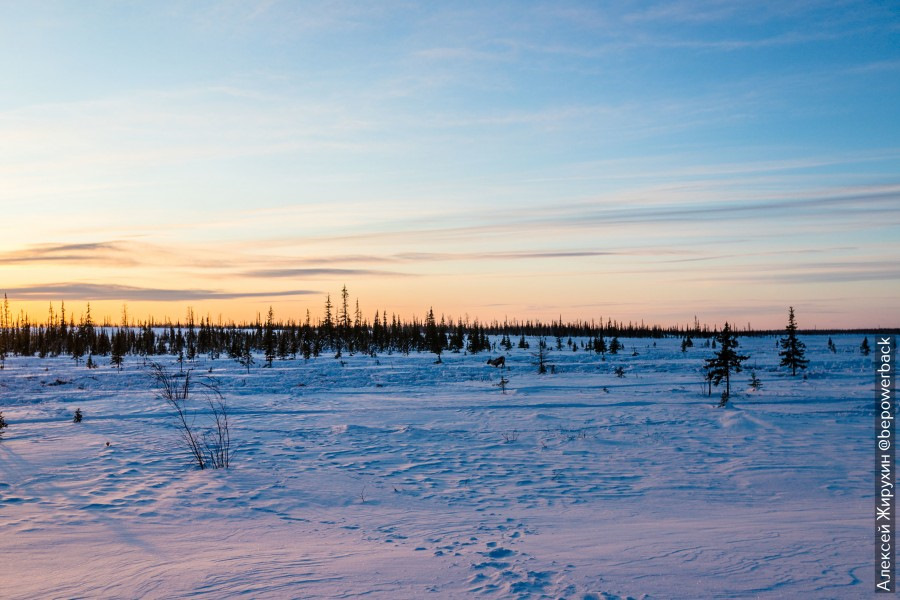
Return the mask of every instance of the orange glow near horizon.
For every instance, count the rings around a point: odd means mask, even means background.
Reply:
[[[724,302],[711,298],[693,311],[667,310],[649,301],[630,305],[598,302],[594,307],[550,304],[551,298],[542,304],[540,295],[532,296],[533,303],[526,305],[467,305],[450,289],[433,297],[439,302],[430,302],[427,292],[417,296],[414,289],[392,302],[373,303],[366,296],[358,297],[348,284],[350,314],[354,313],[357,300],[364,320],[371,323],[376,313],[387,313],[389,319],[395,314],[402,319],[421,318],[432,308],[436,316],[473,321],[490,322],[537,320],[547,323],[561,319],[565,322],[589,321],[604,322],[608,320],[666,326],[689,326],[697,316],[701,324],[718,327],[727,321],[740,328],[748,326],[758,329],[781,329],[786,321],[787,307],[773,301],[755,306],[729,306]],[[254,323],[257,319],[264,320],[271,306],[277,321],[303,323],[308,312],[313,323],[323,317],[326,293],[289,298],[181,301],[124,301],[118,300],[18,301],[10,297],[9,306],[13,320],[27,317],[30,322],[41,324],[47,321],[51,308],[57,320],[65,309],[66,320],[77,323],[84,317],[89,305],[93,322],[100,325],[120,326],[125,315],[129,325],[150,320],[157,323],[185,323],[191,310],[196,321],[208,319],[213,323]],[[848,320],[835,311],[823,310],[811,317],[802,304],[795,307],[801,329],[856,329],[897,327],[888,309],[880,317],[874,311],[867,320]],[[329,292],[336,316],[340,303],[340,286]]]

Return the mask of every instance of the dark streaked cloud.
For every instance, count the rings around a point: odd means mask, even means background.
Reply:
[[[657,207],[615,208],[605,208],[595,211],[586,210],[558,219],[557,224],[576,223],[658,223],[663,224],[679,221],[709,221],[736,218],[754,217],[768,219],[776,218],[833,215],[840,211],[847,213],[857,213],[864,209],[871,210],[876,207],[881,216],[896,215],[900,210],[896,203],[900,195],[900,188],[888,185],[886,189],[863,190],[834,195],[828,194],[795,198],[779,198],[716,203],[709,202],[700,204],[676,204]]]
[[[743,252],[740,254],[725,254],[663,260],[664,263],[687,263],[694,262],[713,261],[737,258],[776,256],[818,254],[822,254],[853,251],[858,248],[854,246],[836,246],[824,248],[784,249],[779,251],[757,252]]]
[[[67,282],[7,288],[2,291],[12,299],[26,301],[72,299],[85,300],[174,301],[225,300],[245,298],[260,298],[294,296],[315,294],[320,292],[309,290],[296,290],[249,292],[231,292],[219,290],[189,289],[171,289],[149,288],[111,284],[107,285],[100,284]]]
[[[29,263],[48,262],[54,263],[58,262],[103,263],[121,266],[132,265],[137,263],[132,254],[127,251],[120,242],[97,242],[95,243],[61,244],[50,244],[36,245],[10,252],[0,254],[0,265],[25,264]]]
[[[355,254],[353,255],[318,256],[310,257],[305,257],[301,259],[292,258],[284,260],[296,263],[301,262],[305,264],[333,264],[348,263],[397,262],[394,258],[368,254]]]
[[[620,253],[609,251],[581,250],[564,250],[562,251],[525,251],[491,252],[448,253],[410,252],[393,255],[398,259],[408,261],[441,261],[464,260],[485,260],[496,259],[500,260],[515,259],[570,258],[615,255]]]
[[[815,284],[846,283],[871,281],[889,283],[900,281],[900,266],[880,264],[876,261],[857,261],[841,263],[826,263],[795,265],[785,268],[769,265],[770,272],[760,271],[745,273],[712,274],[701,278],[692,277],[690,281],[712,281],[745,284]]]
[[[363,269],[321,268],[286,268],[284,269],[261,269],[245,271],[238,273],[239,276],[257,278],[295,278],[329,276],[358,276],[362,275],[393,276],[405,277],[417,275],[413,274],[390,271]]]
[[[745,278],[752,281],[766,281],[781,284],[835,283],[845,283],[870,281],[887,282],[900,280],[900,267],[892,267],[887,266],[862,269],[827,270],[792,273],[762,274],[756,277]]]

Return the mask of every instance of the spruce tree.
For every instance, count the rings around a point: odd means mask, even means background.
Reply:
[[[274,313],[272,308],[270,305],[264,330],[263,343],[266,366],[267,367],[271,368],[276,354],[276,348],[274,328]]]
[[[339,342],[341,345],[338,351],[340,352],[341,348],[348,346],[349,338],[350,326],[349,303],[348,305],[349,293],[345,284],[341,292],[342,299],[341,308],[339,316]]]
[[[283,330],[281,334],[277,336],[277,355],[280,360],[287,360],[289,354],[290,354],[291,347],[290,342],[292,338],[291,332]]]
[[[333,348],[335,344],[334,335],[334,323],[332,311],[333,307],[329,294],[326,298],[324,320],[319,330],[324,334],[328,349],[329,348]]]
[[[806,369],[809,362],[805,357],[805,344],[796,337],[797,327],[793,307],[789,307],[789,321],[786,327],[786,336],[780,339],[780,345],[782,349],[779,355],[781,358],[780,366],[786,366],[791,368],[792,376],[796,376],[797,369]]]
[[[610,342],[609,351],[612,354],[617,354],[619,350],[623,348],[623,344],[619,341],[618,336],[614,336]]]
[[[860,351],[864,356],[868,356],[869,355],[871,351],[867,336],[866,336],[860,346]]]
[[[605,354],[607,351],[607,347],[606,342],[602,334],[598,334],[594,340],[593,347],[595,353],[603,355],[605,359]]]
[[[110,363],[120,371],[124,361],[124,357],[127,351],[127,339],[124,331],[120,329],[114,334],[112,343]]]
[[[85,351],[84,348],[84,344],[82,336],[78,335],[73,335],[71,339],[70,349],[70,353],[73,359],[76,363],[76,365],[79,365],[81,359],[84,355]]]
[[[3,307],[0,311],[0,369],[4,368],[7,355],[10,350],[11,342],[9,334],[11,326],[9,314],[9,302],[5,293],[4,298]]]
[[[715,357],[706,360],[706,364],[712,383],[718,386],[724,378],[726,384],[726,388],[719,406],[722,407],[726,405],[730,397],[730,377],[732,372],[737,373],[742,371],[742,362],[746,360],[749,356],[736,354],[739,344],[727,321],[722,330],[716,337],[718,344],[718,351]]]
[[[547,362],[549,350],[545,339],[542,335],[538,340],[538,351],[531,354],[536,360],[535,364],[538,368],[538,373],[543,374],[547,373]]]
[[[442,333],[440,332],[436,323],[432,308],[429,308],[425,323],[425,343],[429,351],[435,354],[437,358],[435,362],[437,365],[442,363],[441,355],[444,349],[445,343],[445,339]]]
[[[89,356],[95,351],[96,336],[95,329],[91,314],[90,304],[88,301],[86,311],[86,315],[80,324],[79,335],[82,337],[85,350]]]
[[[239,363],[247,369],[247,373],[250,374],[250,368],[255,362],[252,353],[251,345],[249,336],[246,337],[241,352],[239,360],[238,358]]]
[[[193,309],[189,307],[188,309],[187,322],[187,334],[185,339],[188,361],[193,363],[197,355],[197,336],[195,330],[195,323]]]

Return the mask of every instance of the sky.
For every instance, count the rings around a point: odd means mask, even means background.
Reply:
[[[606,319],[665,324],[707,322],[782,328],[793,305],[801,327],[900,327],[900,5],[895,2],[731,2],[709,1],[624,2],[282,2],[268,1],[0,2],[0,288],[14,309],[41,320],[64,301],[71,315],[82,312],[90,300],[94,320],[122,315],[183,318],[188,308],[214,319],[252,319],[269,308],[284,319],[320,315],[327,294],[336,300],[344,284],[369,319],[377,310],[409,317],[427,312],[484,319]]]

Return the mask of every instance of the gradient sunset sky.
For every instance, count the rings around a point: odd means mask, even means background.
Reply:
[[[802,327],[900,326],[900,3],[894,2],[778,2],[3,2],[0,6],[0,291],[14,307],[42,320],[50,301],[78,314],[90,299],[93,315],[119,317],[124,303],[132,315],[182,318],[188,306],[201,315],[249,320],[272,305],[281,318],[320,314],[326,293],[336,298],[345,283],[369,319],[377,309],[420,318],[432,305],[436,313],[486,318],[608,318],[670,324],[694,321],[781,328],[792,304]]]

